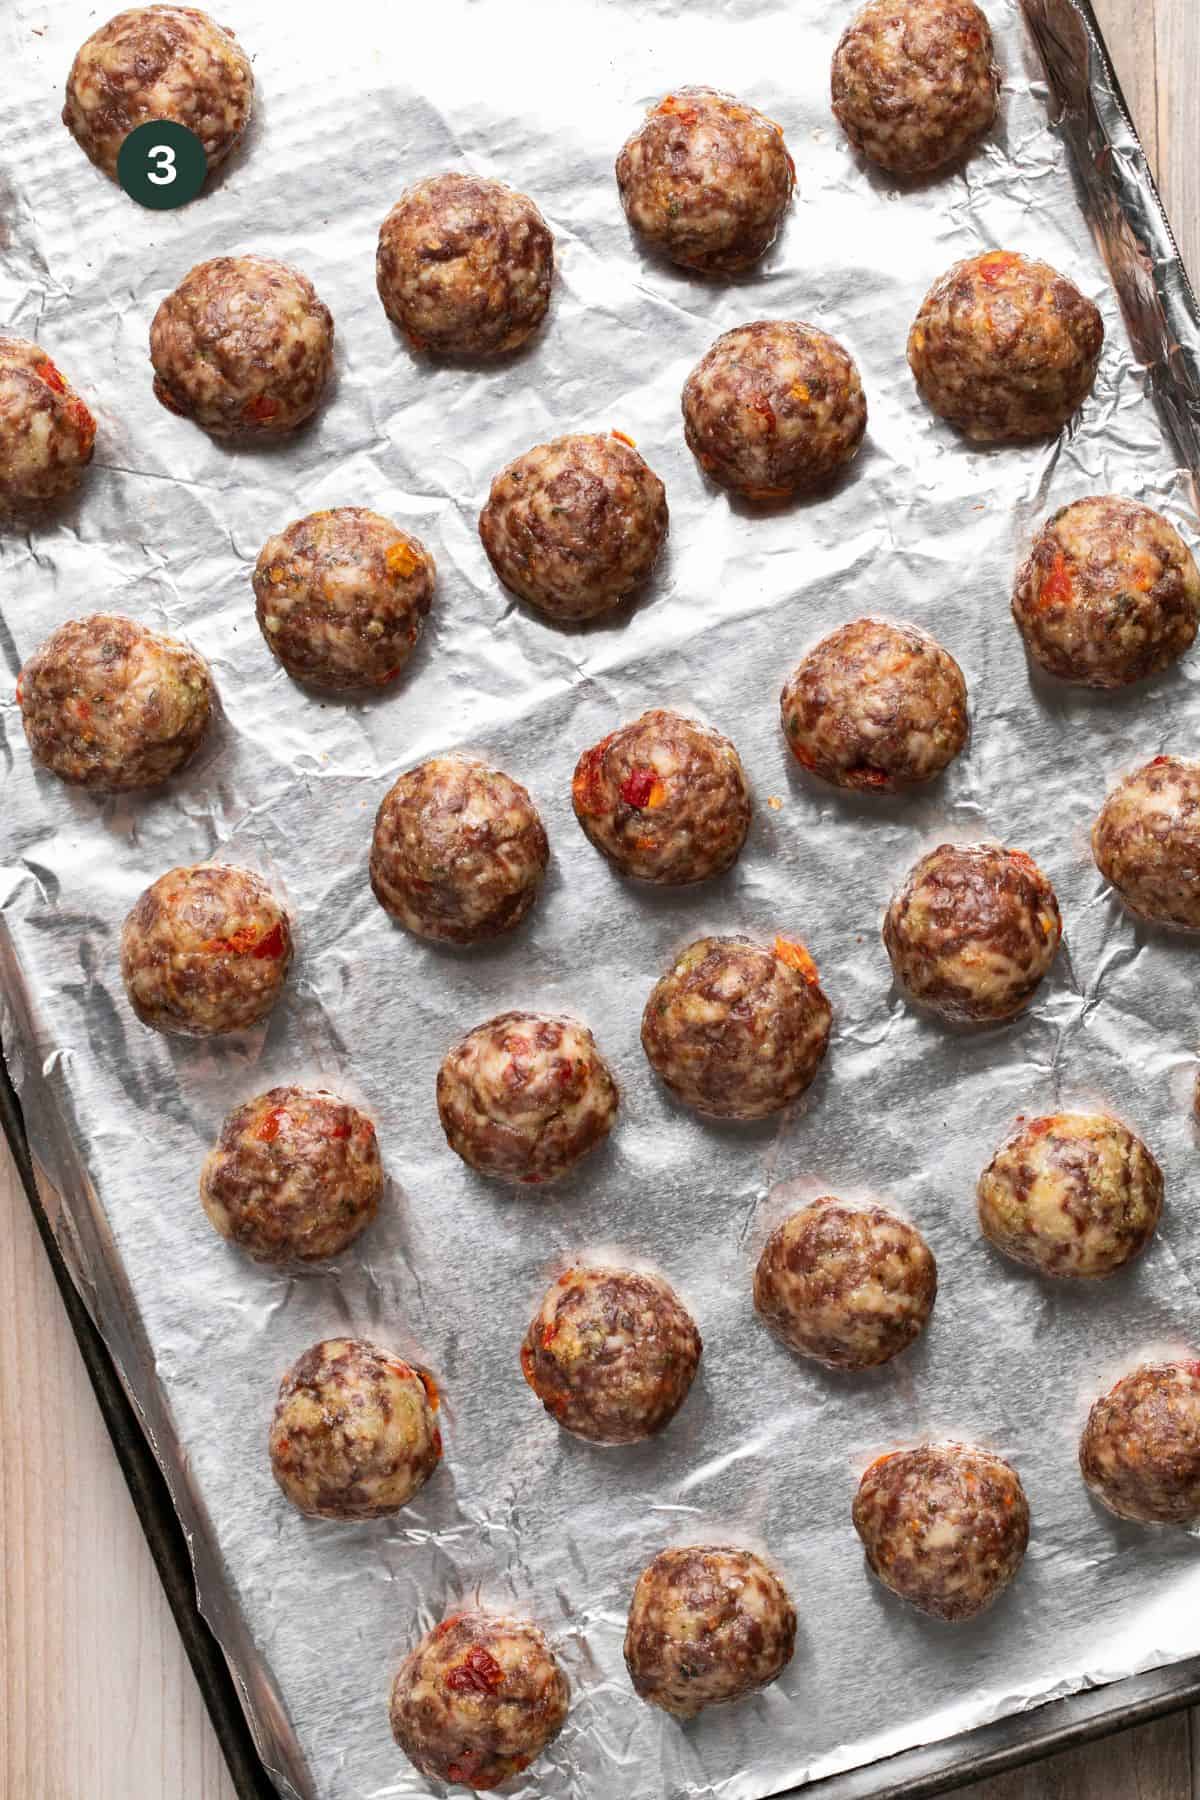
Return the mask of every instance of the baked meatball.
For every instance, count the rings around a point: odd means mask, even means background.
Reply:
[[[719,485],[755,502],[777,500],[826,486],[858,450],[866,428],[866,405],[857,366],[842,346],[825,332],[807,324],[765,320],[734,328],[717,339],[686,380],[682,398],[686,442],[708,476]]]
[[[631,1443],[650,1437],[668,1425],[686,1399],[699,1364],[703,1341],[691,1316],[668,1284],[655,1275],[609,1267],[572,1267],[549,1288],[528,1329],[520,1354],[524,1377],[546,1409],[566,1431],[589,1441],[610,1445]]]
[[[508,589],[556,622],[577,623],[609,613],[648,579],[669,529],[664,486],[627,439],[613,431],[607,434],[572,434],[535,447],[505,467],[494,480],[479,522],[480,538],[497,576]]]
[[[562,1178],[609,1134],[618,1110],[618,1089],[589,1029],[571,1019],[510,1010],[475,1028],[447,1054],[437,1076],[437,1103],[442,1125],[451,1148],[478,1173],[514,1183],[536,1185]]]
[[[217,863],[171,869],[145,890],[125,921],[121,938],[121,971],[130,1002],[141,1023],[173,1036],[207,1037],[249,1028],[266,1018],[281,994],[294,952],[289,918],[261,877],[247,870]]]
[[[306,276],[273,258],[247,255],[216,258],[195,266],[158,308],[149,333],[155,397],[170,411],[191,420],[214,436],[276,436],[296,429],[316,411],[332,367],[334,321]]]
[[[338,1338],[315,1344],[294,1363],[282,1380],[269,1434],[269,1454],[274,1477],[287,1498],[305,1515],[338,1520],[365,1520],[394,1513],[410,1501],[436,1468],[443,1449],[435,1417],[440,1402],[433,1379],[393,1354],[358,1339]]]
[[[802,766],[834,785],[861,791],[885,793],[934,779],[961,752],[967,737],[967,692],[962,672],[954,658],[926,633],[911,626],[866,617],[838,628],[810,650],[785,683],[780,699],[782,726],[792,751]]]
[[[1030,1520],[1027,1499],[1016,1471],[1005,1460],[982,1448],[955,1443],[937,1443],[884,1455],[871,1464],[861,1479],[851,1513],[871,1570],[886,1587],[922,1612],[950,1623],[970,1619],[988,1608],[1016,1575],[1027,1548]]]
[[[624,1656],[633,1687],[642,1699],[680,1719],[692,1718],[707,1706],[739,1700],[775,1682],[793,1657],[796,1628],[796,1613],[783,1583],[758,1555],[740,1548],[689,1546],[661,1551],[643,1571],[634,1590],[624,1643]]]
[[[1200,929],[1200,762],[1160,755],[1121,781],[1109,794],[1092,828],[1091,845],[1096,865],[1130,911],[1152,922]]]
[[[884,920],[883,939],[897,983],[910,998],[951,1019],[969,1023],[1012,1019],[1026,1007],[1054,960],[1063,931],[1057,899],[1048,879],[1026,853],[991,844],[941,845],[917,862],[892,900]]]
[[[366,508],[346,507],[308,514],[265,542],[252,575],[258,624],[271,651],[294,679],[331,691],[371,690],[390,683],[402,672],[417,643],[431,605],[436,565],[421,541]]]
[[[194,754],[208,730],[215,690],[207,663],[188,645],[120,616],[98,614],[62,624],[31,656],[20,673],[16,692],[33,758],[64,781],[109,793],[154,787],[180,770]]]
[[[653,251],[675,263],[705,273],[726,274],[748,269],[776,239],[793,191],[795,172],[780,126],[753,108],[722,92],[701,86],[676,90],[654,106],[617,156],[616,177],[622,204],[631,227]]]
[[[753,1285],[754,1305],[767,1324],[790,1348],[833,1369],[859,1370],[885,1363],[912,1344],[928,1324],[938,1290],[935,1259],[920,1232],[904,1219],[879,1205],[857,1206],[826,1196],[795,1211],[772,1232],[757,1263]]]
[[[422,1775],[486,1792],[528,1768],[561,1730],[569,1707],[569,1684],[542,1632],[527,1620],[468,1612],[449,1616],[419,1641],[401,1666],[391,1690],[390,1719],[395,1741]]]
[[[1103,1114],[1062,1113],[1022,1123],[1000,1148],[979,1179],[977,1191],[979,1222],[984,1235],[1004,1254],[1046,1275],[1094,1279],[1110,1276],[1140,1254],[1152,1237],[1161,1215],[1164,1185],[1161,1169],[1144,1143],[1113,1117]]]
[[[375,1218],[383,1190],[383,1173],[375,1130],[371,1120],[354,1106],[327,1091],[280,1085],[243,1103],[229,1114],[200,1174],[200,1198],[214,1229],[259,1262],[282,1264],[333,1257],[346,1248]]]
[[[588,839],[625,875],[660,884],[692,884],[722,873],[737,860],[750,825],[751,805],[744,770],[734,745],[717,731],[670,710],[654,709],[608,735],[579,758],[573,778],[572,797],[575,814]]]
[[[525,342],[541,324],[549,304],[554,271],[554,239],[540,212],[531,199],[493,180],[452,172],[426,179],[407,189],[384,221],[379,234],[376,267],[378,293],[387,314],[417,349],[468,357],[493,357],[512,351]]]
[[[1012,252],[995,251],[956,263],[929,291],[908,336],[908,361],[926,404],[973,440],[981,442],[1028,441],[1054,434],[1069,421],[1091,391],[1105,334],[1100,311],[1073,284],[1046,264]]]
[[[1000,82],[988,20],[972,0],[890,0],[871,0],[842,35],[833,59],[831,85],[833,112],[852,145],[871,161],[894,174],[905,177],[926,175],[960,159],[992,125],[997,111]]]
[[[1123,1378],[1093,1405],[1080,1441],[1079,1458],[1082,1475],[1093,1495],[1118,1517],[1136,1522],[1188,1525],[1200,1521],[1200,1362],[1145,1364]]]
[[[96,428],[91,412],[40,346],[28,340],[0,334],[0,510],[58,499],[77,488],[83,468],[92,460]]]
[[[811,1084],[826,1052],[832,1015],[830,1005],[820,986],[816,966],[802,945],[778,937],[771,949],[741,937],[706,937],[691,943],[652,990],[643,1014],[640,1041],[653,1070],[680,1101],[706,1116],[742,1120],[759,1119],[784,1108]]]

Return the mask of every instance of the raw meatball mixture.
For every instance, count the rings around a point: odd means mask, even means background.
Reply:
[[[750,825],[751,807],[744,769],[733,745],[718,732],[668,709],[654,709],[604,738],[580,757],[573,776],[572,797],[576,817],[590,841],[625,875],[660,884],[691,884],[721,874],[737,860]]]
[[[298,1359],[282,1380],[269,1435],[269,1454],[274,1477],[287,1498],[304,1514],[336,1520],[365,1520],[394,1513],[410,1501],[436,1468],[442,1453],[441,1434],[434,1420],[439,1398],[431,1377],[392,1354],[363,1341],[341,1338],[317,1343]]]
[[[641,1042],[653,1069],[678,1099],[704,1115],[749,1121],[779,1111],[810,1085],[826,1052],[832,1011],[820,986],[816,966],[802,945],[779,938],[771,949],[741,937],[708,937],[692,943],[651,991],[642,1019]]]
[[[247,255],[217,258],[197,265],[159,306],[151,326],[150,347],[156,397],[170,411],[189,419],[214,436],[276,435],[294,430],[316,411],[332,367],[334,330],[331,316],[306,276],[273,258]]]
[[[0,333],[0,511],[7,505],[34,504],[60,498],[74,490],[93,455],[96,426],[90,411],[39,344]]]
[[[194,754],[207,732],[214,699],[213,681],[207,663],[190,646],[119,616],[98,614],[62,624],[32,655],[22,670],[16,689],[27,739],[36,760],[64,781],[108,793],[155,787],[181,769]]]
[[[730,273],[750,268],[775,240],[792,194],[796,174],[779,125],[727,94],[705,87],[685,87],[660,101],[622,148],[615,167],[621,201],[630,225],[653,250],[675,263],[706,273]]]
[[[483,1791],[493,1789],[526,1769],[560,1732],[569,1707],[569,1685],[541,1631],[527,1620],[468,1612],[446,1618],[415,1645],[398,1672],[391,1691],[390,1718],[395,1741],[423,1776]]]
[[[374,1125],[359,1109],[329,1092],[282,1085],[243,1103],[229,1114],[200,1174],[200,1195],[205,1211],[218,1232],[259,1262],[284,1263],[332,1257],[346,1248],[375,1217],[383,1190],[383,1173]]]
[[[554,238],[531,199],[494,180],[449,172],[420,182],[406,190],[380,227],[376,265],[378,293],[390,320],[407,334],[415,349],[472,357],[495,356],[514,350],[529,338],[547,314],[554,271]]]
[[[1120,782],[1108,796],[1094,824],[1091,836],[1093,856],[1100,871],[1132,912],[1152,922],[1200,929],[1200,762],[1160,755]]]
[[[687,379],[682,398],[686,442],[706,473],[720,485],[754,501],[776,500],[824,487],[857,452],[866,428],[866,405],[857,366],[842,346],[825,332],[806,324],[766,320],[737,327],[718,338]]]
[[[1069,421],[1091,391],[1104,339],[1104,326],[1098,309],[1073,284],[1046,264],[1012,252],[995,251],[957,263],[930,289],[909,334],[908,361],[926,404],[974,440],[982,442],[1026,441],[1054,434]]]
[[[837,786],[869,792],[888,792],[933,779],[961,752],[967,738],[967,693],[960,665],[932,637],[913,627],[867,617],[838,628],[811,649],[783,686],[780,715],[790,748],[802,766]]]
[[[334,691],[369,690],[389,683],[402,672],[418,640],[431,605],[435,579],[435,564],[422,542],[366,508],[346,507],[309,514],[269,539],[258,556],[253,578],[258,623],[268,646],[294,679]]]
[[[1103,1278],[1119,1270],[1145,1248],[1156,1228],[1162,1211],[1164,1184],[1161,1169],[1145,1145],[1115,1118],[1104,1114],[1061,1113],[1024,1122],[1002,1146],[979,1178],[977,1193],[980,1228],[997,1249],[1021,1263],[1054,1277]]]
[[[883,939],[896,981],[912,999],[951,1019],[970,1022],[1009,1020],[1024,1009],[1053,962],[1063,933],[1058,903],[1049,881],[1026,853],[988,844],[938,846],[915,865],[889,906],[883,926]]]
[[[1007,1462],[983,1448],[943,1442],[888,1454],[877,1459],[864,1473],[853,1504],[853,1521],[872,1571],[886,1587],[924,1613],[947,1622],[966,1621],[988,1608],[1016,1575],[1026,1552],[1030,1523],[1028,1503],[1017,1473]]]
[[[754,1277],[754,1305],[766,1322],[791,1348],[832,1368],[858,1370],[884,1363],[912,1344],[927,1325],[937,1293],[937,1264],[923,1237],[911,1224],[879,1205],[856,1206],[825,1196],[793,1213],[773,1231],[761,1254]]]
[[[634,1590],[624,1643],[624,1657],[635,1692],[644,1700],[681,1719],[691,1718],[707,1706],[739,1700],[773,1683],[793,1658],[797,1617],[786,1588],[764,1561],[753,1553],[739,1548],[689,1546],[662,1551],[643,1571]]]
[[[618,1089],[589,1029],[568,1018],[511,1011],[478,1026],[447,1054],[437,1077],[437,1102],[442,1125],[451,1148],[480,1174],[531,1186],[555,1180],[568,1173],[582,1157],[603,1141],[614,1124],[618,1106]]]
[[[970,0],[871,0],[844,33],[834,54],[831,87],[834,113],[853,146],[882,168],[901,176],[922,176],[960,159],[992,125],[997,110],[1000,80],[987,18]]]
[[[171,869],[143,893],[125,921],[121,938],[121,971],[131,1005],[142,1023],[167,1034],[206,1037],[249,1028],[267,1017],[280,995],[293,957],[292,933],[287,915],[258,874],[218,863]]]
[[[579,622],[609,613],[648,579],[669,529],[664,486],[629,441],[613,431],[607,434],[572,434],[532,448],[497,474],[479,521],[480,538],[497,576],[507,588],[557,622]]]
[[[1191,1525],[1200,1520],[1200,1362],[1147,1364],[1127,1375],[1093,1405],[1080,1443],[1079,1458],[1084,1480],[1097,1499],[1119,1517],[1136,1522]]]
[[[548,1290],[521,1347],[521,1365],[527,1382],[560,1426],[577,1436],[603,1445],[641,1441],[666,1427],[683,1404],[698,1367],[703,1342],[692,1318],[668,1284],[658,1276],[609,1267],[574,1267],[565,1272]]]

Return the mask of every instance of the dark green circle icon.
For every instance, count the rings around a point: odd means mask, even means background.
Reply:
[[[117,158],[117,174],[121,188],[139,204],[149,209],[164,210],[185,204],[196,197],[204,184],[207,171],[207,158],[203,145],[194,132],[175,120],[147,121],[134,129],[123,141]]]

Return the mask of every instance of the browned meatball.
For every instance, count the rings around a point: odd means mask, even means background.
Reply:
[[[760,321],[737,327],[718,338],[686,380],[682,400],[686,442],[711,480],[753,501],[777,500],[825,486],[858,451],[866,426],[866,405],[857,366],[842,346],[825,332],[804,323]]]
[[[432,1474],[442,1455],[442,1438],[435,1419],[439,1404],[436,1386],[428,1374],[370,1343],[340,1337],[318,1343],[303,1354],[283,1377],[269,1435],[269,1453],[274,1478],[290,1502],[308,1516],[339,1520],[364,1520],[392,1514],[408,1503]]]
[[[959,664],[932,637],[913,627],[867,617],[838,628],[810,650],[783,686],[780,715],[790,748],[802,766],[837,786],[868,792],[888,792],[933,779],[961,752],[967,738],[967,693]]]
[[[580,757],[573,776],[572,797],[576,817],[591,842],[625,875],[661,884],[688,884],[724,873],[737,859],[749,830],[751,806],[744,770],[734,746],[718,732],[668,709],[654,709],[604,738]]]
[[[84,468],[92,460],[96,428],[91,412],[39,344],[0,333],[0,508],[36,504],[63,497],[78,485]]]
[[[1093,856],[1100,871],[1132,912],[1154,923],[1200,929],[1200,762],[1160,755],[1121,781],[1109,794],[1093,826],[1091,837]]]
[[[1117,1516],[1134,1522],[1190,1525],[1200,1520],[1200,1362],[1145,1364],[1123,1378],[1093,1405],[1080,1442],[1079,1457],[1082,1476],[1095,1497]]]
[[[950,1623],[970,1619],[988,1608],[1017,1574],[1027,1547],[1030,1522],[1027,1499],[1016,1471],[1005,1460],[982,1448],[954,1443],[939,1443],[881,1456],[865,1471],[854,1499],[852,1517],[870,1568],[885,1586],[922,1612]]]
[[[570,1694],[568,1682],[542,1632],[527,1620],[468,1612],[449,1616],[421,1639],[402,1664],[391,1690],[390,1719],[395,1741],[422,1775],[485,1792],[525,1770],[558,1734],[567,1716]]]
[[[207,1156],[200,1175],[200,1198],[214,1229],[259,1262],[276,1263],[322,1259],[342,1252],[375,1218],[383,1190],[383,1173],[374,1125],[364,1113],[332,1093],[280,1085],[239,1105],[225,1119],[217,1144]]]
[[[247,255],[217,258],[197,265],[159,306],[151,326],[150,347],[156,397],[168,410],[191,420],[214,436],[274,436],[294,430],[316,411],[333,364],[333,320],[307,277],[274,258]]]
[[[842,36],[833,59],[831,84],[833,111],[852,145],[874,163],[899,176],[919,176],[938,170],[961,158],[992,125],[997,110],[1000,82],[988,20],[973,0],[890,0],[870,0]]]
[[[1047,265],[1012,252],[996,251],[957,263],[930,289],[908,336],[908,360],[925,403],[972,439],[983,442],[1026,441],[1054,434],[1071,419],[1091,391],[1105,335],[1099,310],[1069,281]]]
[[[607,434],[572,434],[535,447],[505,467],[494,480],[479,522],[480,538],[497,575],[506,587],[555,621],[576,623],[609,613],[649,578],[669,528],[664,486],[627,439],[613,431]]]
[[[378,293],[390,320],[407,334],[415,349],[472,357],[501,355],[522,345],[541,324],[548,308],[554,271],[554,237],[533,201],[497,181],[450,172],[420,182],[406,190],[380,227],[376,264]]]
[[[568,1173],[584,1155],[601,1143],[613,1126],[618,1108],[618,1089],[590,1031],[572,1019],[513,1011],[500,1015],[473,1030],[446,1055],[437,1077],[437,1102],[442,1125],[451,1148],[480,1174],[532,1186],[555,1180]]]
[[[910,998],[954,1020],[975,1022],[1010,1019],[1023,1011],[1054,961],[1063,931],[1056,895],[1044,874],[1026,853],[989,844],[942,845],[918,861],[892,900],[884,920],[883,938],[897,983]]]
[[[120,616],[98,614],[64,623],[36,650],[22,669],[16,690],[26,734],[34,759],[66,782],[108,792],[144,789],[163,782],[187,764],[206,735],[215,692],[208,664],[190,646]]]
[[[249,871],[217,863],[172,869],[146,889],[126,919],[121,936],[121,971],[130,1002],[142,1023],[171,1035],[205,1037],[249,1028],[266,1018],[280,996],[294,953],[289,918],[261,877]]]
[[[699,1364],[703,1343],[694,1321],[669,1285],[656,1275],[608,1267],[572,1267],[549,1288],[528,1329],[520,1354],[525,1379],[548,1411],[567,1432],[599,1444],[624,1444],[646,1439],[670,1423],[686,1398]]]
[[[431,605],[435,581],[434,560],[421,542],[366,508],[346,507],[309,514],[268,540],[259,555],[253,575],[257,619],[268,646],[294,679],[333,691],[369,690],[391,682],[402,672],[417,643]]]
[[[705,87],[684,87],[657,103],[622,149],[615,164],[618,189],[629,224],[652,249],[677,264],[706,273],[731,273],[751,267],[775,240],[792,194],[796,174],[779,125],[730,95]]]
[[[634,1689],[642,1699],[680,1719],[692,1718],[707,1706],[739,1700],[773,1683],[793,1658],[797,1614],[782,1582],[758,1555],[740,1548],[691,1546],[664,1550],[642,1572],[633,1595],[624,1643],[624,1657]]]

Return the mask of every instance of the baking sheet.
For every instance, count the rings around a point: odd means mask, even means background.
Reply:
[[[384,1703],[394,1664],[417,1632],[463,1598],[529,1610],[556,1636],[576,1694],[567,1730],[518,1791],[629,1800],[710,1794],[745,1800],[1200,1650],[1195,1539],[1139,1532],[1098,1515],[1074,1475],[1074,1437],[1096,1390],[1144,1351],[1198,1346],[1190,1103],[1194,947],[1130,924],[1103,894],[1085,839],[1110,774],[1191,738],[1196,660],[1118,699],[1066,695],[1030,678],[1006,605],[1013,567],[1045,510],[1105,487],[1163,506],[1192,535],[1189,475],[1166,434],[1163,403],[1188,416],[1181,371],[1134,355],[1079,197],[1111,250],[1112,169],[1076,186],[1016,4],[991,5],[1005,76],[1003,124],[961,176],[899,194],[849,158],[827,110],[827,57],[848,9],[825,0],[674,7],[576,0],[568,28],[548,0],[452,0],[425,22],[361,0],[327,15],[253,1],[227,16],[254,57],[261,104],[246,147],[208,195],[179,213],[143,214],[92,170],[56,122],[62,76],[96,14],[70,0],[47,13],[20,0],[0,24],[10,87],[0,157],[6,227],[0,318],[59,357],[100,417],[97,465],[78,502],[38,529],[2,539],[4,1033],[38,1153],[67,1191],[69,1251],[162,1458],[193,1540],[202,1603],[242,1680],[261,1745],[285,1792],[361,1800],[429,1791],[391,1744]],[[1098,300],[1110,334],[1096,395],[1067,439],[1026,450],[972,451],[923,412],[902,359],[906,328],[928,284],[955,257],[1001,243],[1046,256]],[[213,663],[225,711],[215,742],[165,795],[100,803],[32,772],[10,688],[23,657],[64,617],[106,606],[189,636]],[[710,928],[802,935],[836,1008],[827,1069],[782,1123],[714,1128],[675,1108],[649,1076],[636,1037],[644,996],[676,947]],[[557,430],[624,429],[667,482],[673,538],[651,593],[619,624],[561,634],[522,611],[493,582],[474,529],[491,474],[512,455]],[[145,337],[155,305],[195,260],[249,248],[284,256],[309,273],[339,326],[338,386],[312,430],[276,449],[223,448],[162,411],[151,397]],[[503,370],[446,369],[410,357],[373,295],[377,224],[407,180],[444,165],[495,174],[534,194],[556,234],[560,273],[548,331]],[[454,744],[476,747],[529,783],[555,854],[544,902],[515,939],[471,954],[433,950],[391,928],[365,883],[372,812],[397,769]],[[677,407],[683,376],[719,331],[752,316],[802,316],[833,330],[858,357],[871,411],[867,445],[832,498],[757,518],[707,488],[683,445]],[[386,1219],[336,1268],[292,1279],[250,1268],[212,1234],[193,1195],[197,1168],[229,1105],[272,1082],[313,1078],[358,1096],[375,1112],[393,1183]],[[370,705],[318,702],[277,672],[254,627],[248,575],[263,538],[299,513],[337,503],[374,506],[424,537],[440,565],[436,612],[401,691]],[[929,627],[963,663],[973,697],[971,750],[933,792],[881,806],[821,791],[789,766],[777,725],[777,689],[809,641],[867,609]],[[1081,1100],[1109,1105],[1144,1133],[1168,1174],[1165,1227],[1141,1264],[1097,1292],[1060,1293],[1003,1266],[977,1241],[973,1180],[1015,1112]],[[891,991],[878,920],[903,870],[933,842],[990,833],[1030,850],[1056,882],[1069,944],[1030,1017],[968,1037],[915,1018]],[[789,225],[758,276],[715,287],[648,262],[628,240],[610,161],[643,109],[670,85],[712,78],[783,123],[801,184]],[[273,1488],[263,1447],[278,1374],[310,1341],[350,1328],[427,1360],[446,1391],[446,1464],[398,1521],[336,1528],[294,1516]],[[546,1281],[578,1251],[616,1253],[660,1266],[697,1313],[707,1353],[689,1405],[659,1443],[605,1452],[562,1436],[520,1381],[516,1347]],[[943,1289],[928,1338],[892,1368],[847,1383],[796,1363],[754,1323],[748,1285],[759,1244],[799,1192],[875,1193],[912,1213],[938,1253]],[[1031,1497],[1035,1533],[1022,1578],[986,1619],[949,1633],[909,1614],[866,1579],[848,1514],[857,1471],[878,1449],[930,1433],[980,1437],[1015,1459]],[[557,1194],[512,1196],[472,1177],[444,1147],[431,1096],[437,1063],[457,1033],[508,1004],[574,1010],[591,1024],[623,1083],[624,1117],[609,1145]],[[210,1046],[159,1040],[131,1019],[115,969],[120,920],[143,886],[166,867],[212,854],[260,867],[289,899],[301,942],[289,996],[265,1033]],[[620,883],[583,840],[569,809],[577,751],[651,703],[693,708],[735,737],[756,791],[756,822],[739,868],[708,889],[652,895]],[[767,1695],[681,1728],[632,1700],[620,1658],[624,1613],[638,1569],[663,1543],[728,1536],[769,1549],[802,1617],[796,1661]],[[1035,0],[1073,54],[1066,0]]]

